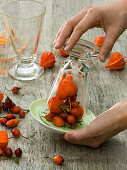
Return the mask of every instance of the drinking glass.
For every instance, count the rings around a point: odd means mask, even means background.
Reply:
[[[45,5],[39,2],[32,0],[18,0],[20,1],[16,1],[8,3],[3,6],[2,10],[4,17],[8,34],[12,45],[15,52],[17,56],[16,59],[17,62],[10,67],[9,71],[9,75],[14,78],[18,80],[31,80],[35,79],[43,73],[43,69],[36,61],[38,44],[39,42],[42,29],[42,26],[46,9]]]
[[[78,91],[76,96],[71,96],[73,94],[72,92],[74,91],[72,85],[69,86],[69,83],[63,83],[62,86],[60,95],[61,93],[64,97],[68,93],[71,97],[69,97],[71,102],[76,101],[80,104],[84,111],[84,113],[83,117],[87,116],[88,106],[87,107],[88,102],[89,88],[89,81],[90,77],[89,74],[91,67],[92,67],[90,63],[92,59],[93,58],[97,59],[97,58],[99,55],[99,48],[94,44],[93,43],[86,40],[80,39],[72,49],[73,50],[69,51],[69,54],[66,60],[65,59],[57,75],[48,97],[47,98],[45,109],[45,112],[47,112],[48,104],[51,98],[55,96],[58,96],[58,87],[61,81],[64,80],[67,82],[67,78],[72,79],[73,83],[77,86]],[[65,103],[67,99],[66,100],[64,99]],[[68,90],[69,88],[69,92]]]

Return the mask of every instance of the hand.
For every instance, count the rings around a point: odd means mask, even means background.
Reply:
[[[99,146],[110,138],[123,130],[127,129],[127,101],[123,101],[121,102],[120,102],[115,105],[107,111],[101,114],[88,126],[87,127],[80,130],[73,130],[65,134],[64,138],[69,142],[75,144],[83,145],[88,146],[95,148]]]
[[[54,42],[55,48],[61,48],[64,44],[67,38],[70,37],[67,43],[65,50],[70,51],[72,48],[82,35],[84,33],[89,29],[96,27],[98,27],[103,28],[103,29],[105,33],[105,38],[103,42],[102,46],[100,49],[100,56],[99,54],[100,61],[104,62],[105,61],[113,46],[115,42],[118,38],[125,30],[127,27],[127,1],[125,0],[119,0],[105,5],[95,6],[97,7],[88,6],[90,7],[85,7],[80,13],[66,21],[60,29],[58,33]]]

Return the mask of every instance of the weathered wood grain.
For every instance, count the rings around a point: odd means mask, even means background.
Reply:
[[[53,133],[47,129],[43,127],[31,117],[30,113],[28,113],[23,121],[20,122],[19,128],[25,136],[29,136],[29,141],[22,138],[16,139],[10,139],[9,146],[13,149],[20,147],[23,151],[23,155],[19,165],[12,161],[0,161],[0,170],[69,170],[127,170],[127,142],[126,138],[127,136],[127,132],[125,131],[116,136],[107,142],[97,149],[93,149],[81,146],[72,145],[61,139],[60,139],[58,135]],[[101,63],[97,60],[92,60],[91,63],[90,81],[89,104],[89,108],[97,115],[109,108],[118,101],[127,99],[127,66],[124,70],[118,71],[110,71],[104,67],[107,63]],[[97,0],[99,1],[91,0],[63,0],[44,0],[43,2],[45,3],[47,8],[44,25],[43,27],[43,31],[39,47],[39,58],[41,53],[45,50],[54,50],[52,47],[52,43],[58,30],[65,20],[74,15],[78,13],[84,6],[91,5],[95,5],[100,4],[106,2],[110,2],[110,0]],[[50,69],[46,69],[43,75],[39,80],[33,81],[26,83],[15,81],[10,78],[7,73],[0,75],[0,91],[4,92],[5,97],[9,96],[13,99],[16,104],[28,109],[31,103],[36,99],[47,96],[49,91],[56,76],[59,68],[59,63],[54,68]],[[119,51],[125,56],[127,52],[126,42],[127,36],[127,32],[126,31],[119,39],[114,46],[113,51]],[[58,154],[62,154],[65,159],[65,163],[61,166],[57,166],[50,160],[45,159],[44,157],[47,156],[51,157]],[[84,38],[91,41],[98,35],[104,34],[101,29],[93,29],[84,34]],[[14,85],[23,87],[19,95],[12,95],[11,92],[3,91],[3,90],[6,85],[9,88],[13,87]],[[4,23],[2,16],[0,16],[1,24],[1,28],[0,32],[5,32],[5,28]],[[11,137],[11,131],[0,125],[0,130],[7,130]],[[0,0],[0,6],[7,2],[11,0]],[[13,55],[10,51],[8,55]]]

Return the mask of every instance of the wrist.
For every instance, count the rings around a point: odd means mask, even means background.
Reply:
[[[119,132],[124,130],[127,129],[127,101],[122,101],[118,103],[119,106],[117,110],[117,128],[119,131]]]

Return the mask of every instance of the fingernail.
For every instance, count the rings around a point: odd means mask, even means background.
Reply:
[[[70,133],[66,133],[64,137],[66,139],[64,140],[70,141],[71,137],[69,134]]]
[[[64,50],[68,51],[69,47],[68,49],[69,46],[67,44]]]
[[[55,45],[57,40],[54,40],[53,44]]]
[[[55,48],[58,48],[59,46],[59,44],[58,40],[55,44]]]
[[[105,62],[104,61],[106,60],[106,56],[105,55],[101,55],[100,59],[101,57],[101,61]]]

